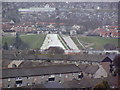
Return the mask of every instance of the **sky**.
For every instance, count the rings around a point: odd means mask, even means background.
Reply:
[[[68,2],[66,1],[71,2],[119,2],[119,0],[0,0],[0,1],[5,2]]]

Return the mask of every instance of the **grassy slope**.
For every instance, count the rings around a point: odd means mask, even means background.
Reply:
[[[117,47],[118,45],[118,39],[112,38],[106,38],[98,37],[94,37],[90,36],[84,37],[79,36],[78,38],[81,42],[82,41],[90,43],[94,43],[95,45],[94,44],[93,48],[98,49],[103,49],[104,45],[108,43],[115,44]],[[72,37],[72,39],[73,39],[76,44],[77,42],[77,40],[76,42],[75,37]]]
[[[79,49],[83,49],[81,45],[80,45],[75,37],[71,37],[72,39]]]
[[[43,34],[39,34],[41,35],[29,35],[21,36],[19,37],[31,47],[29,48],[40,48],[45,38],[45,35]],[[4,45],[4,42],[8,42],[9,45],[13,43],[15,38],[16,37],[4,37],[3,36],[2,41]]]
[[[95,45],[94,44],[93,48],[98,49],[103,49],[103,46],[107,43],[111,43],[116,45],[117,47],[118,45],[118,39],[113,38],[109,38],[95,37],[90,36],[84,37],[78,36],[78,38],[81,42],[82,41],[90,43],[94,43]],[[40,48],[45,38],[45,35],[43,34],[39,34],[41,35],[30,35],[20,36],[22,40],[30,45],[30,48]],[[3,36],[2,41],[4,45],[4,42],[8,42],[9,46],[11,44],[13,44],[15,37],[4,37]],[[72,38],[75,43],[76,45],[77,43],[77,46],[81,49],[82,49],[81,45],[79,45],[75,38],[76,37],[72,37]]]

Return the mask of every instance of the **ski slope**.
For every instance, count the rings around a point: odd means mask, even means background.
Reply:
[[[58,38],[58,34],[47,34],[45,39],[40,49],[44,49],[42,50],[47,49],[50,47],[61,47],[62,49],[66,49],[65,48]]]
[[[79,49],[73,41],[70,36],[64,36],[66,35],[62,36],[62,37],[66,43],[70,48],[70,49],[77,50]]]

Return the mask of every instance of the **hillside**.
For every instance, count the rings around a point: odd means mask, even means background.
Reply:
[[[108,38],[98,37],[90,36],[82,37],[84,36],[79,36],[77,37],[78,39],[81,43],[83,46],[88,46],[88,45],[93,48],[98,49],[103,49],[104,45],[108,43],[113,44],[116,46],[118,46],[118,39],[114,38]],[[71,37],[75,43],[79,48],[79,49],[83,49],[83,48],[78,42],[76,38],[76,37],[72,37]]]
[[[105,38],[99,37],[85,36],[87,37],[79,36],[70,37],[72,38],[72,39],[79,49],[83,49],[85,47],[93,48],[103,50],[104,45],[108,43],[113,44],[116,46],[118,46],[118,39],[114,38]],[[29,48],[33,49],[36,48],[40,48],[42,46],[43,42],[45,39],[46,35],[45,34],[35,35],[37,34],[34,34],[30,35],[21,35],[20,37],[23,41],[29,45]],[[2,39],[3,45],[6,41],[8,44],[8,45],[12,45],[14,43],[15,37],[3,37]]]
[[[41,47],[46,35],[42,34],[38,35],[34,34],[32,35],[21,35],[20,37],[23,41],[29,45],[29,48],[33,49],[34,48],[40,48]],[[3,37],[2,40],[3,45],[5,41],[6,43],[7,41],[8,45],[9,45],[13,44],[15,39],[15,37]]]

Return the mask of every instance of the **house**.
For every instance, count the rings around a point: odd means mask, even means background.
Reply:
[[[79,79],[80,70],[79,67],[75,66],[77,65],[71,64],[65,64],[63,65],[50,65],[31,68],[17,68],[3,69],[2,72],[3,88],[9,88],[16,87],[27,86],[37,84],[41,84],[47,82],[56,82],[54,81],[62,83],[65,81],[68,81],[74,79],[74,78]]]
[[[77,33],[77,31],[75,30],[70,30],[70,35],[76,35]]]
[[[108,77],[108,74],[102,66],[103,65],[100,65],[98,70],[93,74],[93,77],[96,78]]]
[[[112,61],[109,57],[105,57],[102,61],[103,62],[108,62],[112,63]]]
[[[97,78],[107,77],[108,75],[108,74],[104,69],[102,66],[103,65],[92,65],[84,64],[80,64],[79,67],[83,73],[84,75],[84,77]]]
[[[80,80],[76,80],[76,79],[69,81],[65,81],[63,84],[64,87],[67,88],[81,88],[84,89],[82,88],[89,90],[89,89],[93,89],[95,86],[103,81],[107,81],[111,89],[112,88],[117,88],[116,79],[116,77],[110,76],[109,77],[103,78],[84,78]]]
[[[8,30],[10,31],[5,31],[1,34],[4,36],[16,36],[16,31],[12,30]]]
[[[21,8],[20,7],[19,12],[23,14],[26,13],[33,13],[38,12],[36,13],[41,12],[52,12],[56,10],[56,9],[49,6],[49,4],[46,4],[45,7],[35,7],[25,8]]]
[[[119,38],[120,37],[120,33],[118,29],[118,26],[103,26],[105,27],[95,29],[93,32],[98,34],[102,37],[108,37]]]
[[[49,90],[50,87],[50,89],[53,88],[59,88],[61,90],[65,87],[60,83],[58,82],[47,82],[43,84],[32,85],[20,87],[23,88],[28,88],[34,90],[35,88],[39,88],[44,89],[42,88]]]
[[[110,75],[112,74],[114,69],[113,62],[113,56],[110,55],[108,56],[102,60],[101,64],[104,69],[105,69],[109,76]]]
[[[13,51],[6,50],[2,50],[2,60],[11,60],[16,59],[16,51],[12,50]]]
[[[102,62],[102,61],[106,56],[107,55],[103,55],[89,54],[76,54],[74,55],[68,55],[67,59],[66,57],[67,61],[68,61],[80,64],[94,64],[92,65],[97,64],[98,64]]]

